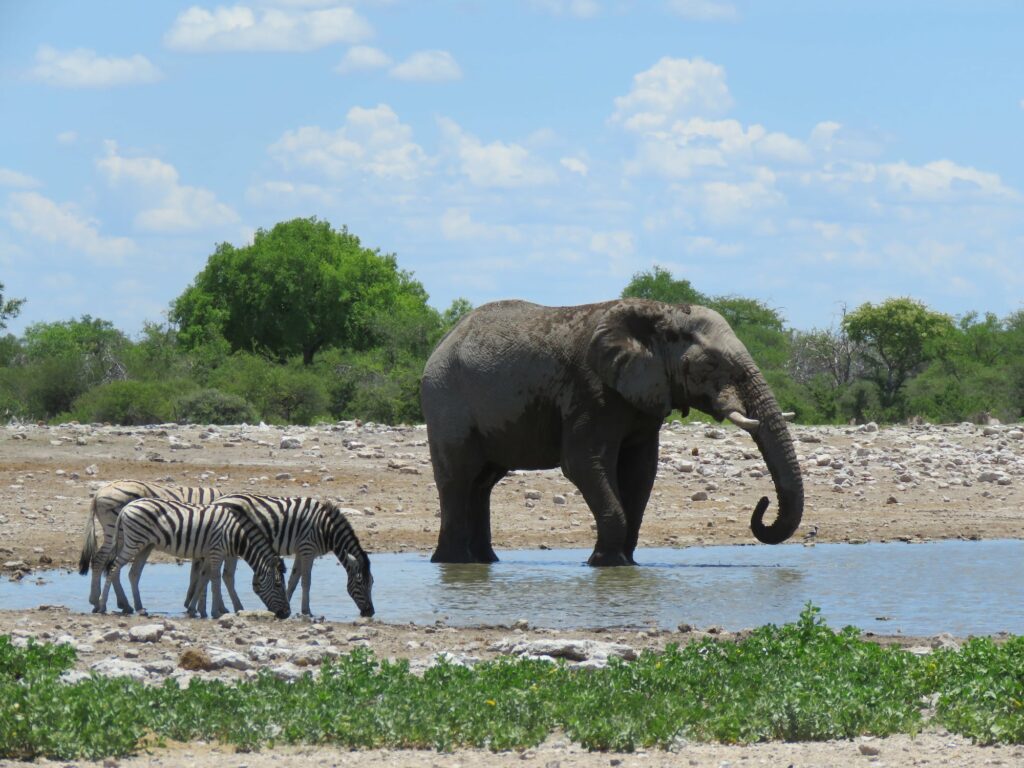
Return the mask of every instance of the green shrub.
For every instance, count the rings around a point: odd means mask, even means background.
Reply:
[[[256,420],[254,408],[249,401],[238,395],[223,392],[217,389],[203,389],[188,394],[178,399],[175,408],[176,417],[179,422],[203,424],[239,424],[245,422],[252,422]]]
[[[76,399],[71,409],[71,416],[81,422],[107,422],[123,425],[140,425],[169,422],[174,417],[173,397],[178,388],[174,383],[165,383],[130,381],[115,381],[95,387]]]

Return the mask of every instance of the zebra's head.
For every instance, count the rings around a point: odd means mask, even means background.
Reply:
[[[357,554],[346,552],[342,561],[348,575],[347,590],[363,617],[372,617],[375,612],[372,600],[372,594],[373,578],[371,573],[369,557],[361,551]]]
[[[252,584],[253,591],[257,594],[271,612],[279,619],[287,619],[290,615],[290,608],[285,588],[284,576],[286,568],[283,560],[275,555],[266,559],[260,568],[254,570]]]

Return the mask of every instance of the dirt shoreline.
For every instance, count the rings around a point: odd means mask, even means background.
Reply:
[[[437,535],[437,504],[423,427],[386,427],[347,422],[310,428],[163,426],[141,428],[11,425],[0,429],[0,563],[4,578],[27,578],[46,568],[76,569],[92,491],[106,481],[128,478],[187,485],[209,484],[232,490],[329,497],[354,510],[349,518],[368,552],[431,551]],[[795,543],[1024,538],[1024,437],[1019,426],[954,425],[875,429],[871,426],[846,428],[794,427],[808,500]],[[82,605],[75,610],[0,611],[0,633],[51,640],[70,638],[79,648],[79,670],[108,658],[175,672],[182,649],[193,646],[241,651],[255,644],[277,644],[298,653],[304,648],[329,646],[342,653],[362,644],[381,656],[424,660],[441,651],[488,659],[501,638],[620,641],[639,651],[704,636],[704,627],[687,632],[614,629],[588,632],[558,632],[521,625],[497,627],[451,628],[367,622],[268,622],[255,613],[217,621],[88,615],[88,579],[82,578]],[[916,737],[811,744],[687,745],[679,755],[655,750],[633,755],[591,754],[556,738],[526,753],[348,751],[332,749],[279,749],[238,756],[212,745],[178,745],[119,762],[123,765],[248,765],[282,764],[455,766],[464,765],[586,766],[767,764],[772,765],[953,765],[1024,764],[1024,747],[980,748],[948,734],[929,732]],[[676,424],[663,430],[659,475],[641,532],[640,547],[756,543],[748,530],[749,514],[760,495],[775,496],[753,441],[738,429]],[[557,471],[513,473],[494,490],[492,512],[495,550],[593,546],[591,514],[571,484]],[[155,641],[131,642],[132,630],[156,623],[162,626]],[[938,639],[893,637],[879,641],[929,645]]]

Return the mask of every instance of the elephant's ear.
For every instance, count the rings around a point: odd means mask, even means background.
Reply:
[[[657,307],[644,304],[628,302],[615,305],[607,311],[592,336],[589,357],[590,363],[605,385],[614,390],[635,407],[645,412],[666,417],[671,410],[671,392],[667,369],[667,361],[663,359],[658,337],[658,327],[663,318]]]

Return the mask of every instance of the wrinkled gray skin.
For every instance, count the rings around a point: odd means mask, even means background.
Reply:
[[[505,301],[484,305],[468,314],[437,346],[426,365],[420,391],[441,508],[441,529],[432,562],[496,562],[491,542],[490,493],[495,484],[511,470],[559,468],[577,486],[595,517],[599,536],[588,564],[596,566],[635,565],[633,554],[657,469],[660,427],[673,408],[686,414],[692,406],[722,421],[731,411],[759,422],[751,431],[774,481],[780,509],[771,525],[761,521],[769,500],[762,497],[751,517],[751,532],[763,543],[779,543],[790,537],[800,523],[803,506],[803,483],[786,422],[761,372],[722,316],[708,308],[629,299],[570,307],[546,307],[519,301]]]

